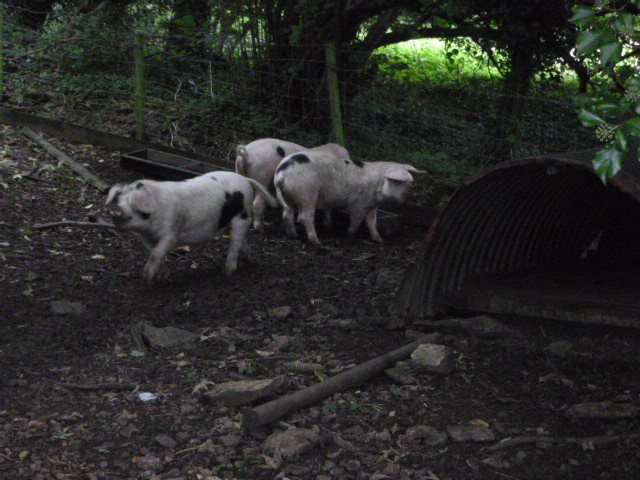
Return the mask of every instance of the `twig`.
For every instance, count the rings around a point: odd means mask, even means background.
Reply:
[[[495,451],[508,448],[519,445],[529,443],[568,443],[581,445],[586,443],[595,445],[599,445],[626,440],[632,440],[640,438],[640,433],[635,434],[606,436],[586,437],[562,437],[540,436],[527,436],[507,438],[492,446],[485,448],[489,451]]]
[[[105,192],[109,190],[110,186],[105,182],[95,175],[87,170],[84,166],[77,162],[48,142],[41,136],[26,126],[22,130],[25,135],[40,145],[49,153],[65,164],[101,192]]]
[[[124,384],[118,383],[106,383],[88,384],[66,383],[56,383],[60,386],[65,388],[89,391],[102,390],[134,390],[137,386],[137,384],[129,383]]]
[[[108,229],[116,229],[115,225],[104,222],[97,223],[95,222],[68,221],[67,221],[61,221],[57,222],[54,222],[42,224],[34,224],[32,228],[39,230],[70,226],[73,227],[85,228]]]

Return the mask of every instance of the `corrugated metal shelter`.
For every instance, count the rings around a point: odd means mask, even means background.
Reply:
[[[408,268],[391,306],[391,312],[407,319],[441,315],[452,309],[528,315],[547,318],[640,327],[640,167],[636,151],[632,150],[625,159],[622,170],[604,186],[590,165],[595,152],[517,159],[489,168],[470,178],[457,191],[432,225],[415,262]]]

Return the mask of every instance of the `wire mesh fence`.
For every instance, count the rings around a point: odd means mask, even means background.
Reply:
[[[278,58],[279,45],[263,45],[240,35],[206,37],[172,34],[152,24],[136,29],[93,23],[81,15],[58,22],[54,11],[43,28],[31,29],[15,21],[17,7],[0,3],[2,44],[2,80],[3,106],[131,137],[142,133],[149,141],[210,156],[219,160],[231,160],[235,145],[270,136],[310,146],[332,140],[332,121],[328,107],[330,91],[326,78],[325,45],[286,46],[289,57]],[[366,67],[353,70],[341,62],[338,50],[337,72],[345,143],[354,158],[408,162],[423,166],[448,164],[454,171],[458,164],[482,166],[494,160],[485,154],[487,144],[493,142],[491,126],[500,121],[496,107],[501,95],[499,80],[463,79],[455,68],[434,71],[434,65],[424,62],[418,53],[410,60],[412,76],[403,79],[398,73],[407,68],[406,61],[397,61],[388,53],[373,55]],[[521,123],[521,132],[512,156],[516,157],[567,151],[588,147],[593,140],[591,134],[579,125],[569,98],[538,91],[525,99],[529,107]]]

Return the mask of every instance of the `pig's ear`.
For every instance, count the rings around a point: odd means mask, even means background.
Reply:
[[[422,170],[420,170],[411,165],[404,165],[404,168],[410,172],[416,174],[426,174],[429,172]]]
[[[153,190],[150,186],[142,182],[138,182],[131,194],[130,200],[130,204],[133,209],[148,213],[154,211],[157,203]]]
[[[108,205],[116,200],[118,196],[123,192],[124,186],[123,184],[116,184],[109,190],[105,205]]]
[[[413,181],[413,177],[407,170],[407,169],[401,166],[395,166],[395,165],[388,168],[385,172],[384,177],[389,180],[397,182],[409,182]]]
[[[350,155],[347,149],[346,148],[339,145],[337,146],[338,156],[338,157],[343,160],[351,160],[350,157]]]

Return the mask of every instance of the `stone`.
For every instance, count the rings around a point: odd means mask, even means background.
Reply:
[[[272,308],[267,310],[268,315],[275,320],[282,321],[286,320],[293,315],[293,311],[292,307],[288,306],[278,307]]]
[[[447,432],[454,441],[461,442],[469,441],[478,442],[489,442],[495,440],[495,436],[489,426],[484,424],[479,423],[477,424],[449,426],[447,428]]]
[[[429,426],[419,425],[408,429],[403,438],[411,444],[418,444],[433,447],[441,446],[447,442],[448,438],[447,434],[439,431],[435,428]]]
[[[166,448],[171,449],[175,448],[178,444],[178,442],[169,435],[167,434],[159,434],[154,437],[153,440],[157,443]]]
[[[154,473],[158,473],[162,472],[164,468],[164,464],[161,459],[155,456],[150,454],[140,457],[136,457],[132,458],[132,462],[134,462],[141,470],[146,471],[150,471]]]
[[[209,384],[204,387],[200,384],[196,393],[204,400],[213,403],[228,406],[235,406],[247,404],[273,394],[283,383],[284,377],[280,376],[271,379],[257,380],[246,380],[226,382],[219,384]]]
[[[434,373],[449,374],[453,371],[454,362],[453,361],[453,350],[447,346],[427,343],[418,346],[411,355],[411,359],[416,367],[420,370]]]
[[[148,343],[152,348],[168,348],[177,347],[196,342],[199,338],[199,335],[185,330],[174,327],[170,327],[158,328],[148,324],[144,324],[142,331],[142,334]]]
[[[59,301],[51,301],[50,306],[51,312],[57,315],[80,315],[86,312],[86,308],[83,304],[79,302]]]
[[[318,442],[320,436],[313,430],[294,427],[284,431],[274,433],[265,440],[263,444],[263,448],[268,454],[275,455],[279,455],[283,458],[290,458],[304,451],[312,444]]]
[[[392,367],[384,371],[386,375],[397,383],[403,385],[412,384],[416,383],[416,379],[414,375],[414,370],[411,365],[407,362],[399,361]]]

